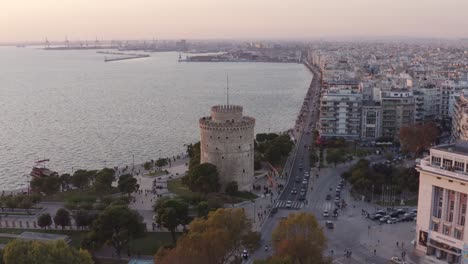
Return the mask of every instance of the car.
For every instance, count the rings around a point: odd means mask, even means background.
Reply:
[[[301,171],[303,169],[303,165],[301,164],[299,164],[299,170]]]
[[[387,213],[384,211],[379,209],[380,210],[378,210],[375,212],[381,214],[385,215]]]
[[[400,214],[396,211],[394,211],[389,214],[391,217],[398,217],[399,215]]]
[[[309,178],[310,176],[310,174],[307,170],[304,174],[305,179],[306,178]]]
[[[414,209],[410,212],[417,214],[418,210],[416,209]]]
[[[293,194],[293,195],[297,194],[297,190],[298,189],[294,188],[291,190],[291,194]]]
[[[369,213],[368,217],[369,219],[374,220],[378,220],[382,217],[381,216],[377,214],[373,214],[371,216]]]
[[[329,212],[326,210],[324,210],[322,214],[322,216],[327,217],[329,217]]]
[[[300,191],[300,195],[301,195],[305,196],[306,192],[306,190],[305,189],[301,189]]]
[[[337,192],[340,192],[341,191],[341,187],[339,186],[337,186],[336,189]]]
[[[391,224],[396,223],[399,221],[397,218],[389,218],[391,219],[387,220],[387,224]]]
[[[292,203],[289,199],[286,203],[286,208],[291,208],[292,207]]]
[[[272,208],[271,213],[273,215],[277,213],[278,212],[278,208],[277,207],[273,207],[275,208]]]
[[[249,257],[247,250],[244,249],[242,253],[242,258],[246,260],[247,258],[248,260],[248,255]]]
[[[326,227],[329,229],[333,229],[334,227],[334,223],[331,221],[326,221]]]
[[[392,257],[390,261],[390,263],[395,264],[407,264],[407,262],[406,262],[400,258],[398,257]]]
[[[340,202],[340,198],[338,197],[336,197],[334,201],[336,202],[334,203],[339,203]]]
[[[298,199],[298,200],[303,201],[305,200],[305,194],[301,194]]]
[[[406,211],[400,208],[401,209],[397,209],[398,214],[401,215],[405,214],[406,212]]]
[[[298,176],[296,176],[295,180],[296,182],[300,182],[300,177]]]
[[[386,223],[390,218],[391,217],[387,215],[385,216],[384,216],[378,220],[382,223]]]
[[[333,197],[329,194],[327,194],[326,199],[327,200],[331,200],[332,198]]]
[[[302,183],[303,185],[307,185],[308,183],[308,181],[307,180],[303,180]]]

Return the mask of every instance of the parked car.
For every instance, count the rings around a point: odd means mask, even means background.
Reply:
[[[407,262],[406,262],[400,258],[398,257],[392,257],[390,261],[390,263],[395,264],[407,264]]]
[[[326,221],[326,227],[329,229],[333,229],[334,227],[334,223],[331,221]]]
[[[397,218],[389,218],[391,219],[387,220],[387,224],[391,224],[396,223],[399,221]]]
[[[375,220],[379,220],[381,217],[381,215],[377,214],[373,214],[368,216],[370,218],[368,219]]]
[[[324,210],[322,214],[324,218],[325,217],[329,217],[329,212],[326,210]]]
[[[382,223],[386,223],[390,218],[391,217],[387,215],[385,216],[384,216],[378,220]]]
[[[400,214],[396,211],[394,211],[390,213],[390,216],[393,217],[398,217],[399,215]]]
[[[340,203],[340,198],[339,197],[335,197],[335,203]]]
[[[301,196],[306,194],[306,190],[305,189],[301,189],[300,192],[300,194]]]
[[[302,183],[303,185],[307,185],[308,183],[308,181],[307,180],[303,180]]]
[[[301,180],[299,176],[298,175],[295,179],[296,182],[300,182],[300,180]]]
[[[331,200],[332,198],[333,197],[329,194],[327,194],[326,199],[327,200]]]
[[[248,255],[249,257],[247,250],[244,249],[242,253],[242,258],[246,260],[247,258],[248,260]]]
[[[298,200],[303,201],[305,200],[305,194],[300,194]]]
[[[400,215],[402,215],[406,213],[405,210],[404,210],[400,208],[401,209],[397,209],[397,213]]]

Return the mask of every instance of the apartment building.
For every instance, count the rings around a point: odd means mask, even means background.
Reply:
[[[322,94],[320,106],[319,131],[320,135],[325,138],[336,137],[342,137],[346,139],[359,139],[361,134],[361,116],[362,94],[354,90],[346,89],[335,89],[331,88]]]
[[[414,110],[415,112],[413,92],[404,89],[394,89],[387,91],[380,91],[382,114],[382,136],[396,138],[398,138],[401,127],[410,125],[414,123]]]
[[[366,100],[362,103],[361,126],[361,140],[374,140],[381,136],[382,108],[381,110],[380,102],[376,102],[371,100]]]
[[[453,139],[468,140],[468,98],[463,94],[465,93],[460,93],[455,103],[453,112],[452,121],[452,135]]]
[[[440,116],[441,102],[441,90],[433,85],[427,85],[427,86],[415,88],[413,90],[413,94],[415,102],[415,112],[414,116],[415,120],[415,123],[424,123],[432,121],[438,121]]]
[[[430,149],[430,155],[420,161],[416,168],[420,173],[418,208],[416,231],[416,249],[422,251],[431,258],[435,258],[445,263],[467,263],[468,258],[466,253],[468,249],[468,230],[464,228],[467,224],[466,214],[468,189],[468,143],[465,141],[459,141],[453,144],[434,147]]]

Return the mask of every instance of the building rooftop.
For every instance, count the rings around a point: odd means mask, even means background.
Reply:
[[[458,141],[453,144],[442,145],[434,147],[433,148],[433,149],[445,151],[453,153],[463,155],[467,155],[468,157],[468,142],[466,141]]]

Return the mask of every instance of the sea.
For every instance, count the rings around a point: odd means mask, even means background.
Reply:
[[[227,76],[229,76],[229,103],[243,105],[245,114],[256,118],[255,132],[281,132],[292,128],[313,75],[302,64],[288,63],[222,62],[178,62],[179,53],[171,52],[149,53],[151,57],[138,59],[104,62],[104,58],[113,56],[98,53],[94,50],[45,50],[40,47],[0,47],[0,191],[27,187],[28,175],[37,160],[48,159],[47,167],[60,173],[71,172],[78,169],[96,169],[107,167],[131,165],[133,156],[136,164],[185,152],[184,144],[194,143],[199,140],[198,118],[208,116],[211,106],[226,103],[227,85]]]

